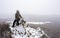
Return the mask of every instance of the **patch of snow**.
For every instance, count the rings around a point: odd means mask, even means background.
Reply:
[[[27,24],[42,24],[53,23],[48,21],[46,22],[27,22]]]
[[[10,28],[13,34],[12,33],[12,38],[42,38],[43,36],[44,35],[45,35],[45,38],[47,37],[48,38],[49,38],[43,30],[42,31],[40,27],[39,27],[36,29],[29,27],[31,26],[25,27],[24,27],[21,25],[13,27],[10,26]]]

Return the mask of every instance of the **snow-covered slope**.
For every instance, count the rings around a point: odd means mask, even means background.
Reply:
[[[22,22],[23,19],[21,19],[19,23],[22,23],[22,24],[20,24],[19,26],[15,25],[15,27],[11,27],[12,26],[12,21],[10,25],[10,28],[12,33],[12,38],[49,38],[48,35],[43,30],[42,31],[40,27],[38,27],[35,29],[30,27],[30,26],[27,26],[28,23],[32,23],[32,22],[26,22],[24,23],[24,22]],[[38,24],[38,23],[33,22],[33,24]],[[49,22],[50,23],[50,22]],[[40,23],[39,24],[40,24]],[[24,26],[23,26],[24,25]]]
[[[10,28],[13,34],[12,33],[12,38],[49,38],[47,34],[42,30],[41,29],[39,26],[37,29],[36,29],[29,27],[31,26],[25,27],[24,27],[21,25],[13,27],[10,26]],[[26,23],[25,25],[27,25]]]

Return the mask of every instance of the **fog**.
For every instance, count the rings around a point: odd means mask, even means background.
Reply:
[[[18,9],[23,16],[26,15],[60,15],[60,0],[0,0],[0,18],[4,17],[8,17],[12,16],[10,17],[14,16],[14,14],[16,13],[16,9],[17,11]]]

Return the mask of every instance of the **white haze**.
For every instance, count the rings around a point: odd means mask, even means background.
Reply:
[[[23,16],[26,15],[60,15],[60,0],[0,0],[0,18],[5,17],[12,17],[13,16],[14,18],[14,14],[16,13],[16,9],[17,11],[18,9]]]

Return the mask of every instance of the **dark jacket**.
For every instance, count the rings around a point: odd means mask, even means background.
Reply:
[[[17,11],[15,15],[15,19],[19,19],[23,17],[19,14],[19,11]]]

